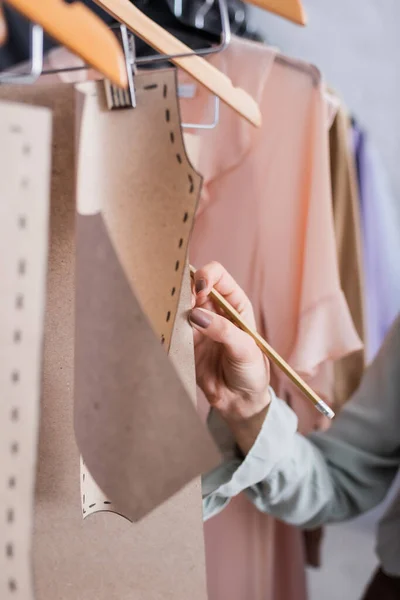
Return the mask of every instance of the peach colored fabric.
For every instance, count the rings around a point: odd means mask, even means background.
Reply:
[[[314,67],[299,68],[279,59],[275,51],[259,44],[235,39],[227,50],[211,59],[214,64],[232,78],[234,84],[243,87],[260,103],[264,123],[259,131],[255,129],[222,104],[219,124],[216,129],[191,132],[201,138],[195,165],[204,177],[203,193],[191,244],[191,263],[199,266],[213,259],[222,262],[246,291],[253,302],[260,332],[320,393],[329,399],[331,362],[359,348],[360,343],[340,286],[335,246],[328,153],[328,113],[323,88],[318,71]],[[259,512],[242,497],[237,497],[224,512],[205,524],[209,596],[209,600],[304,600],[306,596],[303,543],[300,532]],[[280,396],[289,399],[299,415],[301,428],[307,432],[318,423],[318,414],[289,384],[282,374],[273,369],[273,385]],[[195,99],[181,101],[182,120],[193,123],[210,121],[212,98],[197,85]],[[204,415],[209,408],[203,398],[201,408]]]

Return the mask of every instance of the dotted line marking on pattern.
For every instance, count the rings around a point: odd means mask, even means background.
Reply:
[[[87,493],[85,492],[86,480],[86,475],[87,471],[86,470],[86,466],[82,458],[82,513],[83,515],[87,514],[86,504],[87,502]],[[99,504],[101,504],[107,506],[112,505],[112,502],[108,500],[105,500],[100,503],[101,502],[96,502],[92,503],[87,506],[88,509],[92,509],[95,507]]]
[[[192,174],[188,173],[187,175],[189,187],[189,193],[192,194],[194,193],[194,182]],[[166,108],[165,111],[165,122],[169,125],[171,118],[171,114],[170,109]],[[173,130],[169,130],[169,138],[171,145],[175,145],[175,134]],[[169,91],[167,84],[163,84],[163,98],[167,100]],[[177,161],[179,165],[183,164],[182,156],[180,152],[176,152],[175,155]],[[177,259],[175,263],[175,272],[178,272],[181,266],[181,260]],[[182,236],[177,243],[178,249],[182,249],[184,244],[184,239]],[[182,219],[184,224],[188,222],[189,217],[189,213],[185,212]],[[166,316],[166,324],[170,321],[172,311],[168,310]],[[176,287],[171,287],[171,298],[175,295],[176,291]],[[161,337],[161,344],[163,345],[165,342],[165,336],[162,332]]]
[[[18,581],[14,575],[15,569],[15,559],[18,553],[17,535],[15,531],[16,513],[12,498],[14,493],[17,489],[17,478],[14,473],[10,473],[7,478],[6,486],[11,492],[11,501],[5,512],[5,521],[9,533],[5,543],[5,554],[10,570],[7,579],[7,586],[9,594],[13,596],[18,592]],[[20,326],[20,316],[25,307],[25,295],[19,290],[14,297],[14,316],[11,336],[13,344],[22,348],[23,338],[23,331]],[[8,447],[11,457],[11,463],[18,460],[20,452],[20,441],[15,439],[17,435],[13,432],[16,423],[20,422],[22,407],[14,401],[14,405],[10,409],[9,415],[11,426],[11,431],[14,438]],[[15,264],[18,286],[23,285],[24,278],[28,275],[28,262],[26,257],[19,255]],[[10,371],[10,381],[12,388],[17,388],[21,383],[23,374],[20,366],[16,364]],[[28,218],[26,214],[18,214],[15,223],[17,234],[24,235],[28,228]],[[23,143],[21,147],[21,170],[25,171],[25,162],[31,155],[32,149],[30,143]],[[10,134],[23,135],[23,130],[20,125],[12,124],[9,129]],[[29,187],[29,177],[22,176],[20,182],[20,188],[24,193]],[[17,248],[21,245],[17,243]]]
[[[86,507],[86,493],[82,492],[82,511],[83,515],[87,514],[87,508],[92,509],[99,503],[92,503]],[[187,175],[190,195],[194,193],[194,182],[192,174],[188,173]],[[83,470],[82,475],[82,488],[85,489],[86,469],[84,462],[82,460],[82,466]],[[142,89],[146,91],[158,89],[158,84],[150,84],[142,87]],[[168,125],[171,119],[171,112],[167,107],[165,110],[165,120]],[[173,130],[169,130],[169,139],[171,144],[175,145],[175,134]],[[177,151],[175,155],[177,162],[181,165],[183,164],[182,155]],[[165,83],[163,86],[163,98],[167,100],[168,94],[168,87]],[[188,222],[189,217],[189,213],[185,212],[182,217],[182,221],[184,224]],[[177,245],[178,249],[182,249],[184,242],[184,238],[180,237]],[[175,263],[175,272],[179,271],[181,264],[181,262],[178,258]],[[171,311],[167,310],[165,321],[167,324],[171,318]],[[162,346],[164,345],[166,340],[165,334],[163,332],[160,337]],[[174,297],[177,287],[173,286],[170,293],[171,297]],[[101,503],[107,505],[112,505],[111,501],[106,500]],[[27,186],[28,182],[24,181],[23,185]]]

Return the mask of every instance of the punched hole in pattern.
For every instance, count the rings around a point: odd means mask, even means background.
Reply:
[[[25,215],[20,215],[18,218],[18,227],[21,229],[25,229],[27,225],[27,219]]]
[[[9,589],[12,593],[13,592],[17,591],[17,583],[15,579],[9,579],[8,584]]]
[[[13,442],[10,447],[10,450],[12,454],[17,454],[19,450],[19,446],[18,442]]]
[[[180,263],[178,259],[175,264],[175,271],[178,271],[179,269]]]
[[[8,480],[8,487],[11,488],[15,488],[16,486],[16,478],[14,476],[10,476]]]
[[[186,223],[188,219],[189,215],[188,212],[185,212],[183,219],[183,222]]]
[[[171,316],[171,312],[169,311],[168,310],[166,318],[166,322],[169,322]]]
[[[170,120],[170,113],[169,109],[166,109],[165,112],[165,116],[166,122],[169,122]]]
[[[9,558],[13,558],[14,554],[14,548],[12,543],[7,543],[6,546],[5,551],[6,549],[6,556]]]
[[[16,297],[15,304],[16,308],[19,309],[23,309],[24,305],[24,297],[22,294],[18,294]]]
[[[14,509],[10,508],[7,511],[7,522],[9,523],[13,523],[15,518],[15,514]]]
[[[18,273],[21,277],[22,276],[26,274],[26,267],[27,265],[26,260],[22,259],[18,261]]]
[[[22,338],[22,332],[19,330],[15,330],[13,335],[13,339],[14,343],[18,343],[21,342]]]
[[[176,291],[176,289],[174,286],[171,291],[171,296],[175,296],[174,295]]]
[[[13,408],[11,412],[11,420],[14,421],[14,422],[19,420],[19,409],[17,408]]]
[[[14,370],[11,374],[11,380],[13,384],[19,383],[20,379],[20,374],[18,370]]]

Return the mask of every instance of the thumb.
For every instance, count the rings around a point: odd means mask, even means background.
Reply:
[[[192,326],[206,337],[214,341],[223,345],[229,356],[232,360],[240,362],[251,362],[257,358],[259,353],[259,349],[252,338],[226,318],[213,312],[200,308],[194,308],[189,315],[189,320]]]

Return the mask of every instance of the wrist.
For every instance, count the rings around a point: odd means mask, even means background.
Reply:
[[[256,420],[265,415],[272,398],[269,386],[261,392],[252,394],[240,394],[240,400],[238,400],[234,409],[231,404],[228,410],[221,414],[222,418],[230,425],[245,428],[251,425]]]
[[[263,402],[258,404],[257,411],[253,412],[252,414],[241,417],[231,418],[228,416],[223,417],[235,438],[236,442],[245,456],[250,451],[256,440],[264,424],[272,398],[269,389],[268,389],[264,395]]]

